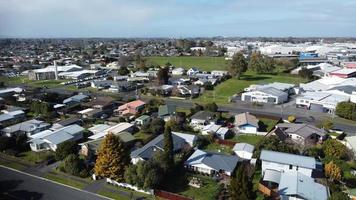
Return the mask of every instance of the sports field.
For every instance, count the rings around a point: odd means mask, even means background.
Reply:
[[[161,57],[146,57],[148,61],[148,63],[157,64],[162,66],[168,62],[177,67],[182,67],[186,69],[188,69],[192,67],[196,67],[203,71],[222,70],[226,70],[227,68],[227,62],[224,57],[214,57],[200,56],[202,57],[194,56],[185,56],[175,57],[163,56]]]

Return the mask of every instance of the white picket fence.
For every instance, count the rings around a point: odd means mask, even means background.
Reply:
[[[154,194],[154,190],[152,189],[148,190],[144,190],[140,189],[137,187],[127,183],[120,183],[114,180],[109,179],[111,178],[106,178],[106,182],[120,187],[128,188],[134,190],[138,192],[144,193],[152,195]]]

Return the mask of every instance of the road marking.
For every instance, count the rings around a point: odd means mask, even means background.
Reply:
[[[78,191],[87,193],[93,195],[103,198],[111,200],[113,200],[114,199],[104,196],[103,196],[99,194],[94,193],[71,186],[61,183],[55,181],[42,177],[41,177],[31,174],[15,169],[2,165],[0,165],[0,167],[13,171],[29,176],[35,178],[45,181],[64,186]]]

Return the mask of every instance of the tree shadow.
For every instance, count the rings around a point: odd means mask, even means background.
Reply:
[[[13,199],[32,200],[38,200],[42,198],[43,196],[43,194],[38,192],[33,192],[25,190],[16,190],[16,188],[24,181],[20,180],[7,180],[3,181],[0,181],[0,199]]]
[[[258,123],[259,129],[258,127],[259,131],[264,132],[269,131],[267,130],[268,126],[261,121],[259,121]]]

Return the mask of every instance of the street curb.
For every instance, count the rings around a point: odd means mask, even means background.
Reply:
[[[71,186],[61,183],[55,181],[42,177],[41,177],[31,174],[15,169],[2,165],[0,165],[0,167],[13,171],[35,178],[45,181],[64,186],[78,191],[87,193],[93,195],[103,198],[107,199],[112,200],[111,198],[94,193]]]

